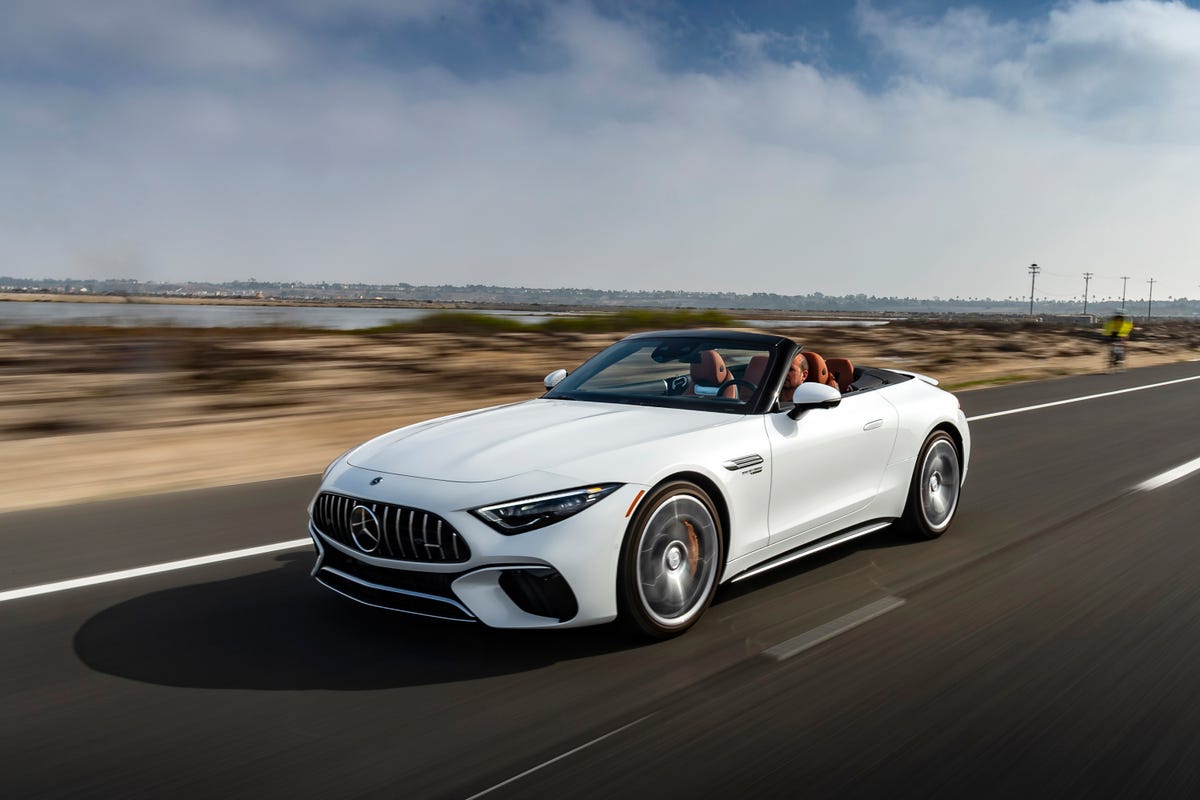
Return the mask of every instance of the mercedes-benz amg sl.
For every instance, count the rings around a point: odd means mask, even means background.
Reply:
[[[312,574],[323,585],[361,603],[426,616],[512,628],[572,627],[622,620],[635,631],[658,639],[680,634],[697,622],[721,586],[894,525],[922,539],[938,537],[952,525],[972,448],[967,422],[957,400],[926,376],[823,357],[780,335],[725,331],[671,331],[634,334],[606,348],[569,374],[559,369],[545,378],[546,393],[535,399],[437,418],[392,431],[352,449],[329,465],[309,509],[317,559]]]

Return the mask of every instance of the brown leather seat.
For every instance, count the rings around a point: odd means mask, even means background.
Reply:
[[[826,363],[830,374],[835,380],[839,389],[843,393],[849,391],[849,388],[854,379],[854,369],[850,360],[842,358],[829,358]]]
[[[690,370],[691,382],[682,395],[686,396],[717,396],[716,388],[731,378],[723,359],[718,352],[712,350],[700,351],[698,362],[692,364]],[[731,384],[720,391],[720,396],[733,399],[737,398],[737,390],[735,385]],[[698,386],[701,391],[697,391]]]
[[[830,386],[834,388],[839,388],[837,382],[830,374],[829,369],[824,359],[819,354],[806,350],[801,354],[803,354],[808,362],[808,374],[804,382],[807,383],[819,383]]]
[[[765,355],[751,357],[743,374],[743,379],[757,388],[763,382],[769,357]],[[739,399],[748,400],[756,390],[745,385],[738,385]]]

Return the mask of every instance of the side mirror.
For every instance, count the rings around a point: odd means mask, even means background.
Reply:
[[[565,369],[559,369],[552,372],[545,377],[543,382],[545,387],[547,390],[552,389],[566,377],[568,373]]]
[[[832,408],[840,404],[842,397],[838,389],[820,383],[805,383],[797,387],[793,395],[793,408],[786,413],[792,419],[796,419],[807,410],[817,408]]]

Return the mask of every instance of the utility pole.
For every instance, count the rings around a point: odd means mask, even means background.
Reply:
[[[1147,316],[1147,322],[1149,322],[1151,318],[1153,288],[1153,286],[1156,281],[1152,277],[1148,282],[1150,286],[1149,287],[1148,311]]]
[[[1031,284],[1030,307],[1029,315],[1033,317],[1034,289],[1036,282],[1036,277],[1041,271],[1037,264],[1035,263],[1029,267],[1029,272],[1031,276]]]
[[[1086,272],[1082,274],[1085,278],[1085,289],[1084,296],[1083,315],[1087,315],[1088,292],[1088,288],[1090,283],[1090,279],[1094,276],[1092,272]]]
[[[1125,310],[1127,281],[1129,280],[1129,276],[1122,276],[1121,278],[1123,282],[1122,298],[1122,302],[1121,309],[1123,313]]]

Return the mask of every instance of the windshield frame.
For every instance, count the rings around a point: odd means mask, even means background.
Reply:
[[[773,406],[792,354],[800,347],[787,337],[731,331],[683,330],[644,333],[626,337],[601,350],[573,371],[556,386],[544,394],[543,398],[690,410],[739,415],[763,414]],[[633,395],[623,396],[605,392],[582,391],[572,387],[593,377],[614,363],[614,355],[631,347],[644,348],[646,340],[665,341],[671,339],[701,339],[712,344],[713,349],[724,347],[734,349],[761,349],[769,358],[762,382],[750,401],[745,403],[714,403],[709,399],[683,395],[643,396]]]

